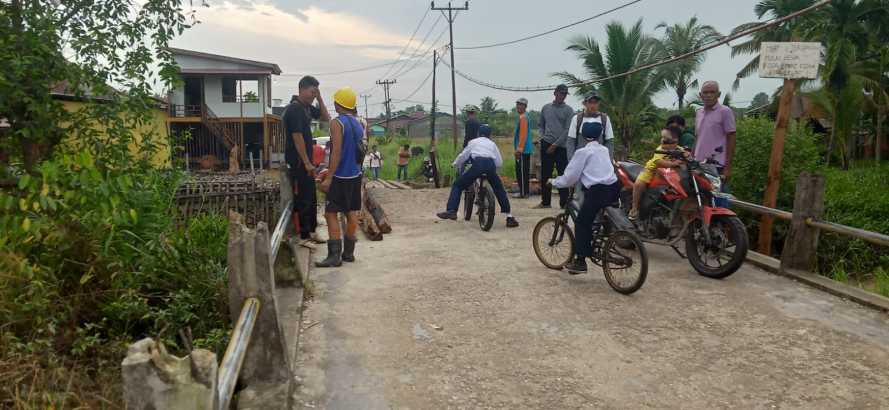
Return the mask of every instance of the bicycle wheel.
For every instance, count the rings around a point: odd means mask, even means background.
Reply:
[[[546,217],[538,222],[533,231],[532,240],[534,250],[537,257],[546,267],[556,270],[560,270],[574,258],[574,234],[570,227],[562,223],[557,217]]]
[[[478,208],[478,220],[480,228],[484,231],[489,231],[493,225],[495,217],[495,198],[492,189],[486,185],[480,194]]]
[[[634,233],[627,231],[617,231],[610,235],[603,246],[602,253],[602,266],[605,277],[610,286],[616,291],[623,294],[632,294],[642,287],[647,277],[648,261],[647,252],[641,239]]]
[[[470,189],[464,191],[464,220],[468,221],[472,219],[473,212],[473,208],[476,200],[474,187],[470,187]]]

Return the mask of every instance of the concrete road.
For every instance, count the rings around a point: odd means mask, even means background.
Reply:
[[[436,221],[434,213],[443,207],[447,191],[375,190],[396,229],[381,242],[360,241],[357,252],[358,262],[339,269],[313,271],[316,294],[306,310],[298,368],[303,383],[296,402],[304,408],[347,409],[612,409],[667,408],[698,409],[889,409],[889,317],[748,265],[722,282],[701,277],[669,249],[650,245],[651,269],[645,287],[630,297],[611,291],[597,267],[590,274],[574,277],[542,267],[532,251],[530,236],[536,221],[552,212],[530,210],[534,200],[516,201],[513,209],[523,226],[508,231],[500,215],[492,232],[482,233],[475,222]]]

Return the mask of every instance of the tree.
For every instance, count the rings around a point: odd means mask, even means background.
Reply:
[[[581,59],[588,80],[567,72],[562,72],[554,74],[571,85],[578,87],[582,95],[596,90],[603,97],[603,111],[609,113],[622,148],[618,153],[624,156],[629,154],[633,142],[640,138],[639,132],[647,123],[656,120],[655,109],[651,101],[653,96],[665,88],[665,73],[655,69],[642,71],[623,77],[602,82],[595,86],[590,81],[626,72],[635,67],[649,63],[657,59],[658,41],[642,33],[642,19],[628,28],[617,22],[611,22],[606,26],[607,40],[604,54],[598,42],[590,37],[577,37],[571,40],[567,50],[575,52]]]
[[[761,93],[756,94],[750,104],[750,109],[765,107],[771,103],[769,95],[763,92],[759,92]]]
[[[163,84],[170,86],[177,71],[171,52],[167,48],[170,39],[186,30],[194,21],[194,14],[182,14],[183,0],[146,0],[139,6],[128,0],[111,0],[103,1],[12,0],[0,2],[0,109],[0,116],[8,119],[10,130],[0,143],[0,172],[9,176],[9,164],[21,162],[27,171],[34,172],[37,163],[50,156],[63,139],[72,141],[72,149],[91,152],[103,164],[126,164],[131,158],[132,130],[140,128],[149,122],[157,101],[152,99],[152,85],[159,75]],[[67,112],[61,103],[51,97],[50,90],[60,87],[87,101],[100,95],[108,104],[88,104],[78,112]],[[152,142],[146,137],[138,151],[148,156],[153,153]]]
[[[720,39],[722,36],[713,26],[700,24],[697,17],[693,17],[684,24],[675,24],[671,26],[664,22],[659,24],[655,29],[665,29],[661,41],[661,52],[663,57],[670,58],[680,56],[700,48],[706,44]],[[679,110],[683,108],[688,90],[698,86],[698,81],[693,77],[705,59],[705,54],[698,54],[693,57],[673,63],[667,67],[665,72],[667,85],[675,91]]]
[[[755,55],[737,74],[737,78],[733,85],[735,91],[739,87],[741,79],[748,77],[757,72],[760,58],[759,54],[762,42],[779,42],[806,39],[811,29],[811,23],[807,17],[788,20],[767,30],[762,30],[751,35],[749,39],[732,47],[732,57],[743,55]],[[781,18],[808,7],[814,4],[815,0],[765,0],[760,2],[753,8],[758,19],[769,18]],[[757,21],[743,24],[733,29],[732,34],[739,33],[760,26],[761,22]]]

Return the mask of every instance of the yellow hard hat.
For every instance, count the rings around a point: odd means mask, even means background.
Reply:
[[[351,87],[345,87],[336,91],[334,95],[334,102],[338,104],[344,108],[351,110],[355,110],[357,103],[357,95]]]

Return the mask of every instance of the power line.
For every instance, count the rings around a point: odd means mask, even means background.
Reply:
[[[434,71],[430,71],[429,73],[422,82],[418,85],[416,89],[411,92],[408,96],[403,99],[401,99],[394,102],[399,103],[406,101],[411,98],[419,92],[426,84],[432,76]]]
[[[644,0],[634,0],[598,14],[560,27],[537,34],[506,42],[475,46],[461,47],[456,47],[455,50],[471,50],[489,48],[515,44],[524,41],[540,37],[568,28],[593,20],[620,10],[640,2]]]
[[[629,76],[636,73],[679,61],[684,60],[735,40],[769,28],[808,13],[828,4],[833,0],[823,0],[806,8],[783,17],[774,19],[749,29],[720,39],[707,44],[700,48],[678,56],[669,58],[635,67],[623,73],[613,75],[602,78],[594,79],[573,84],[570,86],[578,87],[600,83]],[[463,78],[478,85],[503,91],[530,92],[549,91],[554,89],[556,85],[521,87],[500,85],[476,79],[458,70],[452,70]],[[447,62],[442,59],[442,63],[449,66]]]
[[[344,74],[352,73],[371,70],[388,66],[394,65],[399,63],[401,61],[390,61],[390,62],[367,66],[349,70],[330,72],[312,73],[308,75],[317,76],[322,76]],[[280,76],[285,77],[301,77],[307,74],[280,74]]]
[[[395,69],[396,73],[400,71],[409,64],[409,61],[417,58],[422,49],[425,45],[430,36],[443,18],[439,15],[433,24],[426,33],[421,41],[415,46],[411,52],[410,56],[403,60],[403,66]],[[438,40],[436,40],[432,43],[437,43]]]
[[[428,15],[430,11],[428,8],[415,28],[408,41],[402,49],[395,61],[400,61],[409,47],[413,41],[417,33]],[[391,72],[395,65],[389,67],[386,73],[381,76],[385,79]]]
[[[448,30],[444,29],[435,41],[436,42],[431,43],[429,47],[422,55],[418,57],[413,65],[409,68],[396,72],[392,77],[400,77],[412,71],[423,62],[433,49],[436,49],[435,45]],[[446,47],[446,45],[438,48]]]

